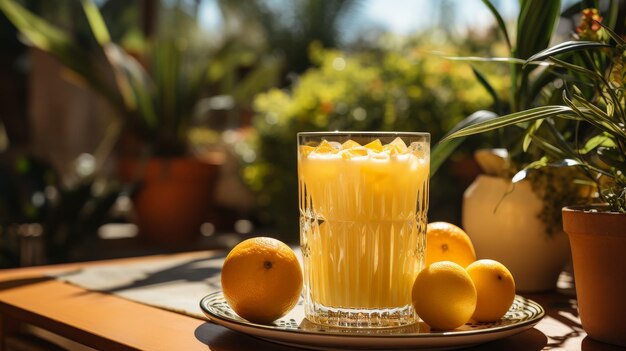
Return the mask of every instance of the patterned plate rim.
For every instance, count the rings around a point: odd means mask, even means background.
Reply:
[[[482,329],[458,331],[419,333],[379,335],[356,334],[342,333],[330,331],[314,331],[286,329],[271,325],[259,324],[243,320],[234,319],[227,316],[218,315],[212,312],[207,306],[209,300],[216,298],[223,298],[222,290],[220,290],[203,297],[200,301],[200,308],[210,321],[219,320],[239,325],[248,328],[254,328],[260,330],[275,332],[304,335],[319,336],[334,336],[358,338],[371,338],[375,339],[386,338],[390,339],[443,338],[465,337],[504,332],[510,330],[520,329],[525,326],[532,326],[538,323],[545,315],[545,310],[540,304],[528,298],[516,295],[514,300],[525,305],[531,305],[540,312],[528,319],[507,325],[490,327]]]

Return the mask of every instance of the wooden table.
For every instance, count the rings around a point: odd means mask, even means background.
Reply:
[[[37,327],[98,350],[215,350],[219,351],[244,350],[288,350],[289,348],[256,339],[201,320],[133,302],[108,294],[92,292],[52,279],[44,277],[46,273],[77,269],[88,265],[108,264],[144,260],[156,260],[172,256],[154,256],[147,258],[139,258],[0,271],[0,350],[9,350],[8,341],[27,325]],[[618,348],[590,340],[581,328],[575,307],[575,296],[553,292],[544,294],[530,294],[526,296],[542,304],[548,314],[535,328],[505,339],[467,349],[472,350],[618,350]]]

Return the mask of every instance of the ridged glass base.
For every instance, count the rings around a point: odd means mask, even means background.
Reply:
[[[411,304],[400,308],[386,309],[355,309],[333,308],[324,306],[320,304],[313,303],[305,308],[305,314],[307,319],[312,322],[329,326],[349,328],[389,328],[400,327],[416,323],[418,319]]]

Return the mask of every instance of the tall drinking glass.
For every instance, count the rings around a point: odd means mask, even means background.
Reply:
[[[429,159],[430,135],[425,133],[365,132],[298,133],[298,162],[300,229],[300,239],[304,262],[304,297],[306,318],[313,322],[335,326],[376,328],[401,326],[417,322],[411,298],[412,285],[423,264],[429,193]]]

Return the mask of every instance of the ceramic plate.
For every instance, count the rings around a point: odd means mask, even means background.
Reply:
[[[293,310],[282,318],[269,325],[255,324],[239,317],[227,304],[220,290],[203,298],[200,302],[200,307],[209,320],[219,325],[269,341],[286,345],[314,349],[342,348],[378,349],[426,348],[431,349],[436,348],[445,349],[466,347],[510,336],[530,328],[539,322],[546,312],[538,303],[520,296],[516,296],[513,304],[505,316],[499,321],[491,323],[469,323],[453,331],[439,332],[430,330],[428,326],[421,322],[413,325],[399,328],[373,329],[338,328],[319,325],[311,322],[304,318],[302,299]]]

